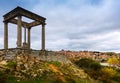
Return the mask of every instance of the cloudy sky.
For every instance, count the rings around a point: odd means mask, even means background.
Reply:
[[[47,18],[46,23],[47,23],[46,28],[46,49],[51,50],[59,50],[63,49],[68,50],[78,50],[76,51],[83,50],[90,50],[103,51],[107,51],[120,52],[120,0],[0,0],[0,49],[4,48],[3,44],[4,32],[3,15],[18,6],[20,6],[26,9],[44,17]],[[32,39],[31,40],[33,49],[41,49],[41,26],[37,26],[32,28],[31,35]],[[17,27],[17,26],[13,24],[9,24],[9,47],[11,48],[16,47]],[[22,19],[26,20],[31,21],[29,20],[24,18]]]

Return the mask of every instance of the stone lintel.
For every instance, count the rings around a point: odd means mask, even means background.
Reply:
[[[17,15],[18,12],[12,11],[14,12],[9,13],[7,16],[3,16],[4,18],[3,22],[4,21],[5,22],[6,21],[7,22],[8,20],[8,23],[10,19],[14,19]]]
[[[40,22],[36,21],[30,23],[29,22],[28,27],[32,27],[42,24]]]
[[[4,21],[7,21],[19,15],[27,17],[33,20],[40,21],[38,22],[44,23],[46,19],[46,18],[43,17],[33,13],[27,10],[20,7],[16,7],[16,8],[9,12],[2,17],[4,17]]]
[[[16,24],[18,23],[18,20],[16,19],[12,19],[8,21],[11,23]],[[27,22],[21,21],[22,22],[21,26],[25,28],[27,28],[28,24]]]
[[[38,21],[42,23],[44,23],[46,19],[42,17],[42,18],[39,16],[35,14],[28,12],[27,12],[23,10],[21,12],[22,16],[24,16],[33,20]]]
[[[36,21],[29,23],[22,21],[21,20],[22,24],[22,27],[26,28],[31,27],[38,26],[36,25],[41,25],[41,23],[37,21]],[[17,19],[12,19],[8,21],[11,23],[16,24],[17,24],[18,19],[17,21]]]

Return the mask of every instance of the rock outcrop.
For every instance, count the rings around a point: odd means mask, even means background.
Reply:
[[[61,83],[67,83],[67,81],[75,81],[77,83],[76,81],[78,80],[82,80],[84,82],[89,81],[93,81],[95,80],[91,80],[91,78],[81,69],[77,68],[74,64],[70,63],[66,63],[55,61],[45,61],[41,60],[40,56],[39,58],[31,55],[21,55],[23,54],[16,56],[12,59],[11,60],[1,59],[1,56],[0,59],[0,72],[3,72],[10,76],[15,77],[13,78],[17,78],[17,81],[23,81],[23,79],[28,82],[29,80],[34,79],[46,81],[52,81],[48,83],[54,83],[52,82],[53,80],[57,82],[58,80]]]

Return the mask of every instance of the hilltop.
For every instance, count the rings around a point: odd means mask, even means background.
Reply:
[[[96,81],[90,78],[83,70],[79,68],[75,65],[72,63],[67,63],[55,61],[44,61],[40,59],[42,58],[38,58],[34,56],[30,55],[21,54],[17,56],[16,56],[10,60],[5,59],[2,57],[0,57],[0,82],[9,83],[96,83]]]
[[[99,63],[102,62],[107,62],[108,59],[114,57],[116,57],[118,60],[119,62],[119,53],[108,52],[104,52],[88,51],[79,51],[81,52],[75,51],[47,51],[43,52],[39,50],[31,50],[31,52],[29,53],[24,50],[21,50],[20,54],[18,51],[20,49],[10,49],[5,52],[2,49],[0,52],[0,82],[9,83],[119,83],[120,75],[120,70],[118,66],[118,69],[108,66],[103,66]]]

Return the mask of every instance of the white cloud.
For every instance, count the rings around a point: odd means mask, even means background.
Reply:
[[[102,0],[101,4],[92,6],[94,5],[85,4],[83,0],[81,1],[77,0],[76,2],[72,0],[71,0],[66,3],[62,5],[58,5],[58,6],[53,4],[52,4],[46,8],[44,7],[46,6],[45,4],[41,6],[40,4],[36,6],[32,9],[38,13],[42,12],[42,15],[46,17],[47,17],[47,27],[46,25],[47,33],[46,31],[47,39],[47,47],[51,49],[54,47],[57,49],[75,49],[79,50],[79,49],[98,50],[105,51],[107,50],[112,51],[116,51],[117,47],[119,49],[118,45],[116,48],[116,50],[114,47],[119,44],[120,41],[118,40],[117,40],[120,35],[117,34],[120,34],[119,29],[119,25],[118,21],[119,15],[115,16],[118,10],[119,5],[113,0]],[[69,7],[72,5],[74,7]],[[117,33],[116,35],[116,31],[118,31]],[[79,4],[84,4],[81,5]],[[53,5],[54,5],[54,9],[53,6]],[[118,18],[116,18],[117,16]],[[66,41],[67,39],[67,43]],[[115,42],[117,43],[114,43]],[[62,47],[64,48],[61,48]],[[112,50],[109,50],[110,49]]]

